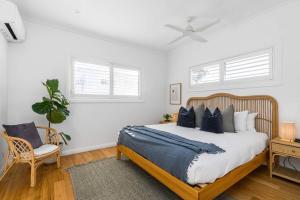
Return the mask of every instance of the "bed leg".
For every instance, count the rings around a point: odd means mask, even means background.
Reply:
[[[117,146],[117,150],[116,159],[119,160],[121,159],[121,152],[118,148]]]

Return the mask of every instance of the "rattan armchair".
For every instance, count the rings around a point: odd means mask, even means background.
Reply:
[[[3,172],[4,172],[2,178],[6,174],[11,167],[16,163],[28,163],[31,167],[31,182],[29,186],[34,187],[36,183],[36,173],[37,167],[41,165],[45,160],[51,157],[56,157],[57,167],[60,168],[60,149],[59,145],[60,141],[60,137],[55,129],[41,126],[37,126],[38,129],[45,129],[45,137],[44,144],[42,147],[46,144],[53,144],[51,145],[45,145],[52,147],[53,151],[40,151],[37,149],[33,149],[32,145],[27,141],[21,138],[13,137],[8,136],[6,132],[3,132],[2,135],[6,141],[8,145],[8,150],[5,157]],[[58,146],[56,147],[52,145]]]

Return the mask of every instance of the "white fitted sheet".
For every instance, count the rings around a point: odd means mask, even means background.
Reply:
[[[213,143],[226,151],[224,153],[216,154],[211,154],[203,153],[196,159],[192,162],[193,164],[189,166],[187,174],[188,176],[187,182],[190,184],[196,184],[211,183],[218,179],[237,167],[249,161],[254,158],[257,154],[261,153],[266,147],[268,143],[268,137],[266,134],[257,132],[245,132],[231,133],[217,134],[208,132],[200,131],[199,128],[187,128],[178,126],[174,123],[165,124],[147,125],[147,127],[175,134],[188,139],[193,140],[199,141],[207,143]]]

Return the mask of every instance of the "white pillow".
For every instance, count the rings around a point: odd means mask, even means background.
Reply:
[[[238,112],[234,112],[234,121],[235,131],[246,131],[247,129],[247,125],[248,111],[246,110],[247,111]]]
[[[249,131],[256,132],[255,125],[255,119],[258,113],[249,113],[247,119],[247,131]]]

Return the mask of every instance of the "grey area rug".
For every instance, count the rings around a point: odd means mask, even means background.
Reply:
[[[71,176],[74,190],[77,200],[179,200],[179,197],[136,165],[130,161],[124,159],[119,161],[114,158],[101,160],[86,164],[73,167],[68,170]],[[224,194],[215,199],[219,200],[234,200],[234,199]]]

